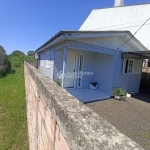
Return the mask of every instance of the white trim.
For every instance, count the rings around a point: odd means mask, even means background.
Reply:
[[[66,70],[67,59],[67,55],[68,51],[67,47],[65,45],[64,50],[63,63],[63,74],[65,74]],[[62,88],[66,87],[65,86],[65,78],[63,76],[62,83]]]
[[[112,95],[112,94],[113,90],[112,92],[113,86],[113,80],[115,72],[114,68],[115,68],[116,55],[114,56],[113,57],[113,64],[112,77],[111,82],[110,95]]]
[[[78,67],[79,65],[78,70],[79,73],[80,61],[80,57],[82,54],[83,58],[82,71],[83,73],[84,63],[84,54],[80,53],[79,52],[78,59],[79,57],[78,62]],[[79,79],[78,77],[77,84],[77,88],[80,89],[82,88],[83,75],[82,74],[81,79],[80,83],[81,81],[81,86],[79,87],[78,85]]]
[[[126,59],[123,60],[122,69],[122,74],[125,74],[125,67]]]
[[[53,49],[51,52],[53,51],[53,77],[52,78],[54,82],[54,76],[55,64],[55,53]]]
[[[141,60],[137,60],[132,58],[127,58],[125,59],[124,59],[123,63],[122,74],[133,75],[137,75],[141,74],[142,62],[141,63],[140,67],[137,63],[138,61],[142,61]],[[133,61],[132,72],[128,72],[129,68],[129,62],[132,61]],[[129,61],[128,64],[127,68],[127,72],[125,74],[126,64],[127,59],[128,60]],[[139,67],[139,71],[137,72],[135,72],[135,67]]]
[[[70,30],[70,34],[71,33],[69,36],[65,36],[69,34],[67,33],[63,33],[63,34],[59,36],[55,39],[45,46],[36,51],[38,53],[44,50],[45,49],[49,48],[50,47],[56,43],[60,41],[73,39],[84,38],[91,38],[106,37],[110,37],[114,36],[112,37],[116,36],[114,37],[126,36],[126,32],[128,31],[121,31],[117,32],[113,31],[107,31],[99,32],[101,31],[93,32],[89,33],[89,31],[87,34],[85,30],[85,33],[83,32],[72,33],[71,32]]]
[[[52,47],[58,43],[63,42],[66,40],[78,40],[82,38],[93,38],[93,39],[101,37],[128,37],[126,38],[131,39],[130,43],[132,42],[134,46],[135,45],[140,49],[147,50],[147,48],[142,44],[134,37],[132,39],[131,38],[133,35],[128,31],[95,31],[91,32],[85,31],[75,31],[77,32],[71,31],[66,31],[66,34],[65,31],[63,31],[61,35],[57,34],[56,39],[54,36],[53,38],[55,39],[48,40],[50,41],[46,44],[48,45],[42,46],[45,44],[43,44],[40,49],[39,47],[37,51],[36,49],[36,53],[40,53],[40,52]],[[64,47],[63,45],[62,47]]]
[[[75,52],[67,52],[67,58],[68,58],[68,55],[69,53],[74,53],[77,56],[75,57],[75,72],[77,70],[77,63],[78,61],[77,61],[77,58],[78,58],[78,53]],[[64,87],[65,89],[75,89],[76,86],[76,77],[74,78],[74,87],[71,88],[65,87],[65,82],[64,82]],[[67,61],[66,61],[66,64],[67,64]],[[65,70],[65,73],[66,73],[66,70]],[[68,60],[66,59],[66,60]]]

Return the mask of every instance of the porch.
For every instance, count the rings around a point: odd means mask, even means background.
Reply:
[[[102,100],[110,98],[110,95],[103,92],[99,90],[84,89],[66,89],[69,93],[82,102],[86,103],[89,102],[100,100]]]

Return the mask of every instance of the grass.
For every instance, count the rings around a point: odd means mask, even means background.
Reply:
[[[29,149],[28,144],[27,131],[26,106],[25,95],[24,78],[23,67],[19,68],[11,68],[14,69],[13,74],[9,74],[5,77],[4,78],[0,78],[0,150],[27,150]]]

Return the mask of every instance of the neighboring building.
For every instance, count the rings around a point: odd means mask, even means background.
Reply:
[[[35,57],[35,52],[33,51],[29,51],[28,54],[28,56],[33,57]]]
[[[0,44],[0,71],[4,69],[4,60],[5,62],[4,55],[4,49]]]
[[[58,83],[64,88],[81,101],[86,102],[109,98],[112,94],[115,87],[120,87],[126,91],[129,89],[133,89],[133,92],[138,93],[141,76],[141,71],[143,59],[150,58],[150,51],[148,51],[146,47],[141,44],[137,39],[133,37],[131,33],[127,31],[61,31],[53,37],[48,41],[36,50],[36,56],[39,60],[38,61],[40,71],[47,76]],[[95,81],[98,85],[98,90],[89,90],[89,84]],[[129,41],[125,46],[120,49],[117,48],[128,39]]]
[[[143,4],[128,6],[124,6],[124,0],[116,0],[115,2],[115,6],[114,8],[94,9],[92,11],[87,18],[80,28],[79,30],[86,31],[93,31],[112,30],[117,30],[117,31],[121,30],[125,30],[130,31],[133,35],[145,22],[147,23],[135,34],[135,36],[146,48],[150,50],[150,20],[149,20],[148,20],[150,17],[150,4]],[[146,64],[150,66],[150,62],[149,64],[147,60]],[[147,20],[149,21],[147,22],[146,22]]]

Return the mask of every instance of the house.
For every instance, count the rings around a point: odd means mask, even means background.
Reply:
[[[108,98],[113,95],[113,91],[115,87],[120,87],[126,91],[129,89],[133,89],[133,92],[138,93],[141,76],[141,71],[142,67],[143,59],[150,58],[150,53],[145,46],[140,43],[129,31],[61,31],[58,33],[35,51],[36,58],[38,59],[38,67],[42,73],[50,77],[54,81],[55,81],[74,96],[83,102],[87,102],[92,101]],[[95,82],[99,85],[98,86],[97,90],[93,90],[89,89],[90,83]],[[128,43],[124,46],[120,48],[118,47],[128,40]]]
[[[34,51],[28,51],[28,56],[33,57],[34,57],[35,53],[34,55]]]
[[[4,49],[0,44],[0,71],[4,69],[4,61],[5,63],[4,54]]]
[[[82,31],[93,31],[113,30],[117,30],[117,31],[122,30],[126,30],[130,31],[133,35],[140,27],[140,29],[135,35],[135,36],[146,48],[150,50],[150,7],[150,3],[146,4],[140,4],[129,6],[124,6],[124,0],[115,0],[115,4],[114,7],[110,8],[97,9],[93,9],[89,15],[81,26],[79,30]],[[150,62],[146,61],[146,66],[149,66],[150,68]]]

